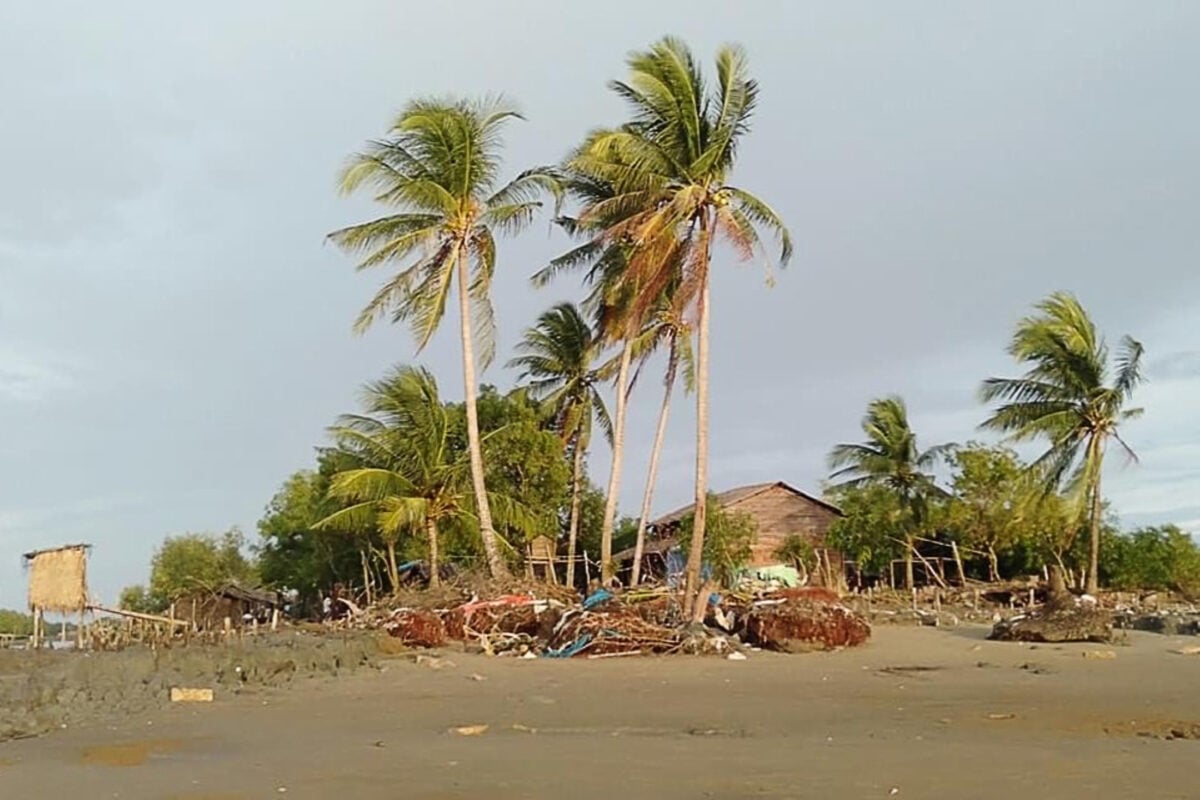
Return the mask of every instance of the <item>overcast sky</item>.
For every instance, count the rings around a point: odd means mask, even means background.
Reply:
[[[508,132],[510,170],[557,160],[592,126],[619,121],[621,108],[604,83],[623,74],[625,54],[669,32],[685,37],[706,62],[724,40],[744,43],[762,87],[761,105],[733,179],[776,205],[799,243],[793,264],[768,289],[759,265],[715,264],[712,381],[712,485],[716,489],[779,478],[818,491],[829,446],[859,437],[858,422],[869,398],[896,391],[905,397],[923,444],[971,438],[984,413],[974,398],[981,377],[1017,371],[1003,351],[1015,321],[1039,298],[1056,289],[1076,291],[1111,340],[1131,332],[1147,345],[1150,383],[1139,394],[1148,414],[1127,431],[1143,462],[1128,469],[1112,458],[1107,491],[1126,524],[1175,520],[1200,531],[1200,224],[1199,4],[1186,2],[1051,4],[712,2],[300,2],[123,3],[5,2],[0,14],[0,606],[23,606],[21,551],[82,540],[93,543],[92,591],[110,603],[122,585],[144,579],[152,549],[166,534],[241,526],[253,539],[262,507],[289,473],[313,463],[313,448],[337,413],[353,410],[357,386],[414,353],[406,330],[382,326],[365,338],[352,337],[349,325],[383,274],[358,274],[323,235],[373,212],[366,202],[336,197],[338,165],[415,94],[506,92],[529,117]],[[549,303],[577,294],[570,281],[538,293],[525,279],[567,243],[541,222],[523,238],[502,243],[496,288],[502,362],[521,330]],[[658,383],[647,379],[632,404],[623,512],[636,512],[658,400]],[[668,510],[689,497],[693,454],[690,407],[685,399],[676,408],[656,507]],[[421,358],[437,372],[446,396],[461,397],[457,344],[450,325]],[[484,378],[507,387],[514,376],[495,367]],[[608,454],[596,452],[593,471],[603,482]]]

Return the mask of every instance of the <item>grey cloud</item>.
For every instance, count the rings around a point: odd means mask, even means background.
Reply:
[[[1171,380],[1175,379],[1200,378],[1200,351],[1180,351],[1166,354],[1161,357],[1152,360],[1147,367],[1147,372],[1152,378]]]

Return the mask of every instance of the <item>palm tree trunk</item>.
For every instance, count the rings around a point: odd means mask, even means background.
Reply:
[[[701,257],[704,273],[701,277],[700,294],[697,307],[696,392],[696,446],[695,497],[693,531],[685,574],[684,612],[689,618],[696,615],[701,584],[700,579],[704,547],[708,482],[709,364],[709,309],[710,291],[708,270],[709,258],[707,235],[707,216],[701,216],[701,225],[704,251]]]
[[[428,538],[429,558],[429,588],[435,588],[440,586],[439,568],[440,568],[439,554],[438,531],[436,521],[433,517],[427,517],[426,522],[426,527]]]
[[[647,479],[637,532],[630,585],[637,586],[641,576],[641,564],[643,556],[645,535],[652,507],[653,494],[657,478],[660,457],[668,422],[671,397],[676,376],[677,358],[674,344],[672,344],[665,381],[665,388],[650,459]]]
[[[396,560],[395,543],[392,539],[385,541],[388,576],[393,595],[398,592],[399,586],[399,579],[398,566]]]
[[[623,461],[624,432],[627,404],[628,380],[632,357],[633,337],[627,336],[623,344],[622,353],[616,384],[615,414],[613,436],[612,461],[601,534],[601,572],[602,582],[607,586],[614,574],[614,566],[612,562],[612,542]]]
[[[1095,458],[1094,476],[1090,490],[1090,540],[1089,565],[1085,591],[1092,596],[1097,596],[1099,591],[1098,566],[1100,543],[1101,509],[1101,464],[1102,452],[1097,439],[1093,438],[1089,448],[1089,458]]]
[[[366,550],[364,549],[360,551],[360,557],[363,575],[365,596],[367,605],[371,605],[372,599],[371,579],[368,564],[368,558]]]
[[[566,583],[568,587],[574,588],[576,551],[581,509],[582,493],[582,479],[584,455],[583,443],[580,435],[576,433],[573,446],[574,450],[573,457],[572,490],[568,536],[568,559],[566,571]]]
[[[496,533],[494,529],[486,490],[476,402],[477,388],[471,324],[466,250],[460,246],[457,266],[460,321],[465,399],[470,464],[481,535],[490,573],[493,578],[509,578],[509,571],[500,552]]]
[[[905,566],[906,588],[910,590],[915,587],[915,580],[913,554],[913,550],[915,543],[911,537],[907,537],[906,541],[905,558]]]

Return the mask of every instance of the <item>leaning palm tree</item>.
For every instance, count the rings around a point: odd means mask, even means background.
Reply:
[[[586,238],[584,243],[556,259],[533,277],[534,285],[543,286],[562,270],[588,265],[583,281],[590,289],[582,305],[592,318],[597,343],[600,348],[616,346],[619,352],[598,373],[612,378],[614,386],[614,415],[607,429],[612,454],[601,524],[600,556],[602,581],[607,584],[615,575],[612,552],[618,498],[624,458],[624,443],[629,393],[632,387],[635,344],[640,335],[640,319],[630,312],[637,289],[626,280],[630,248],[628,241],[603,241],[605,225],[616,222],[618,218],[596,214],[584,222],[578,217],[562,217],[557,221],[570,235]],[[608,180],[588,173],[577,166],[573,156],[563,169],[565,190],[586,209],[618,195],[620,189]]]
[[[939,445],[923,451],[919,449],[916,436],[909,423],[905,404],[898,395],[872,400],[861,423],[867,441],[862,443],[838,444],[832,450],[828,459],[834,488],[854,488],[872,485],[884,486],[896,493],[909,516],[905,546],[905,567],[906,587],[914,587],[913,556],[915,541],[928,519],[930,499],[945,494],[936,484],[931,471],[952,450],[950,445]]]
[[[451,522],[472,526],[480,521],[479,509],[472,490],[470,455],[456,448],[451,412],[440,399],[436,380],[427,370],[403,366],[382,380],[369,384],[362,395],[365,414],[343,416],[331,431],[338,449],[354,467],[337,472],[331,481],[327,497],[344,506],[318,522],[315,527],[328,529],[377,530],[385,543],[389,578],[395,590],[399,582],[395,545],[405,533],[423,532],[427,539],[430,584],[436,586],[439,581],[439,527]],[[501,522],[526,530],[531,528],[529,513],[510,499],[490,494],[490,504]]]
[[[980,392],[984,402],[999,402],[999,406],[981,427],[1007,433],[1015,442],[1045,437],[1050,446],[1030,467],[1050,492],[1065,486],[1079,504],[1081,518],[1086,517],[1091,536],[1086,591],[1094,594],[1098,589],[1098,565],[1102,509],[1101,478],[1104,456],[1110,441],[1116,441],[1132,461],[1137,457],[1119,434],[1120,424],[1141,415],[1143,409],[1126,407],[1141,379],[1142,344],[1128,336],[1122,338],[1115,362],[1110,368],[1108,348],[1076,297],[1060,291],[1035,305],[1036,313],[1019,322],[1008,352],[1029,368],[1021,378],[992,378],[985,381]]]
[[[411,324],[418,352],[426,346],[441,323],[453,286],[457,289],[471,471],[484,547],[492,576],[508,575],[487,501],[476,405],[476,345],[479,364],[485,368],[494,355],[494,329],[490,292],[496,254],[495,233],[516,233],[531,222],[545,190],[557,194],[558,183],[551,169],[533,169],[522,173],[506,185],[498,185],[502,125],[520,115],[497,100],[418,100],[410,102],[395,120],[386,138],[371,142],[365,151],[353,157],[341,176],[341,189],[345,194],[370,187],[376,201],[396,211],[385,216],[336,231],[328,237],[345,250],[365,256],[358,266],[360,270],[386,264],[401,264],[399,272],[384,284],[356,319],[355,331],[364,332],[380,315]]]
[[[697,441],[694,530],[686,572],[685,604],[690,610],[699,594],[708,480],[710,261],[714,239],[725,239],[743,261],[762,249],[760,228],[774,233],[780,244],[780,263],[788,262],[792,249],[789,233],[774,210],[755,195],[728,182],[741,138],[747,133],[758,95],[758,83],[749,77],[745,53],[738,47],[723,47],[716,57],[716,85],[708,85],[686,44],[669,36],[629,58],[630,79],[610,84],[631,110],[631,120],[617,129],[594,131],[570,161],[572,170],[614,188],[613,197],[598,197],[579,213],[580,227],[586,231],[600,230],[593,237],[594,245],[626,248],[628,264],[620,280],[633,294],[628,316],[640,326],[667,287],[677,283],[677,308],[694,314],[697,339],[696,362]]]
[[[666,366],[663,380],[664,388],[651,452],[636,536],[630,586],[636,586],[640,582],[646,532],[651,512],[660,459],[668,424],[670,405],[680,366],[684,367],[684,387],[689,392],[694,389],[694,366],[691,347],[689,326],[677,309],[672,298],[667,296],[652,318],[650,325],[639,339],[638,348],[643,367],[647,358],[657,351],[666,349]]]
[[[518,355],[509,361],[509,366],[520,370],[518,381],[527,381],[531,396],[543,404],[552,416],[554,426],[572,455],[572,483],[568,533],[567,586],[574,586],[576,551],[581,508],[584,461],[590,443],[594,421],[598,421],[606,436],[612,439],[612,424],[599,387],[603,377],[597,363],[603,344],[573,303],[560,303],[542,314],[517,346]]]

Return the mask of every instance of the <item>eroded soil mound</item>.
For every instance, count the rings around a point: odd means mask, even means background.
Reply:
[[[372,635],[316,636],[298,633],[259,637],[229,646],[192,646],[153,650],[133,648],[117,652],[62,652],[0,651],[0,740],[36,735],[59,727],[117,713],[135,713],[168,704],[171,686],[214,688],[218,694],[251,691],[258,687],[282,686],[301,676],[331,676],[369,664],[379,650]]]

